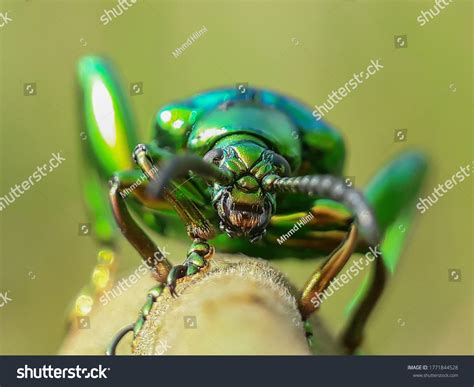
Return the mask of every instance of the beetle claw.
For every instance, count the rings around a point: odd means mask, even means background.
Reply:
[[[169,284],[168,286],[170,293],[173,298],[177,298],[178,297],[178,293],[177,295],[175,288],[175,284]]]
[[[180,278],[184,277],[186,274],[186,267],[182,265],[177,265],[172,268],[168,276],[167,283],[167,287],[169,288],[171,295],[175,298],[178,296],[175,290],[176,285],[176,281]]]

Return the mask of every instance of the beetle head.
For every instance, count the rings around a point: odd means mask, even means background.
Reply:
[[[237,143],[214,148],[204,156],[204,160],[232,173],[233,179],[229,184],[223,185],[215,182],[212,186],[212,202],[217,211],[220,221],[220,227],[229,237],[242,236],[250,238],[251,242],[257,241],[265,234],[266,228],[275,210],[275,194],[264,189],[262,182],[264,178],[269,175],[287,176],[290,171],[289,163],[283,158],[264,146],[251,141],[242,141]]]

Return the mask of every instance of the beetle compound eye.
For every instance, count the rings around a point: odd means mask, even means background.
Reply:
[[[217,149],[213,149],[206,153],[203,159],[204,159],[204,161],[215,164],[215,165],[219,165],[219,162],[222,160],[224,153],[223,149],[219,148],[215,148]]]
[[[281,176],[289,176],[291,173],[291,168],[289,164],[286,159],[279,155],[275,153],[273,153],[273,162],[276,172],[277,173]]]

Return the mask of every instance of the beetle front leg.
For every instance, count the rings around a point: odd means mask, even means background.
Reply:
[[[111,186],[109,194],[112,206],[114,216],[119,227],[123,234],[127,239],[141,255],[145,262],[151,269],[159,282],[164,283],[171,269],[171,265],[164,255],[150,238],[133,219],[129,212],[124,198],[121,194],[124,189],[131,186],[137,180],[123,173],[117,173],[111,181]]]
[[[174,266],[169,272],[167,280],[167,285],[172,296],[176,297],[175,286],[178,279],[196,274],[206,268],[214,253],[214,248],[205,241],[197,238],[193,242],[190,248],[185,261],[182,265]],[[130,325],[119,331],[107,350],[106,355],[115,355],[118,344],[126,333],[133,330],[133,337],[136,338],[145,323],[154,304],[163,292],[164,285],[160,283],[148,291],[146,302],[140,311],[138,319],[134,324]]]
[[[202,270],[208,265],[207,261],[211,259],[214,253],[214,248],[205,241],[200,239],[195,239],[192,244],[187,255],[185,262],[181,265],[174,266],[169,273],[167,280],[167,285],[171,294],[175,297],[177,296],[175,289],[176,281],[181,278],[193,275]],[[162,293],[164,288],[163,284],[159,284],[151,289],[148,293],[146,302],[142,308],[139,317],[133,326],[134,338],[137,336],[146,320],[154,304]],[[115,348],[117,344],[114,344],[113,351],[109,349],[109,352],[115,354]],[[133,330],[130,326],[127,330]],[[115,339],[113,343],[118,343]]]
[[[200,238],[204,240],[212,239],[215,235],[215,231],[213,226],[205,217],[198,208],[196,203],[202,202],[203,198],[196,196],[196,192],[185,190],[186,186],[186,182],[179,184],[171,182],[170,187],[164,190],[163,197],[175,210],[186,226],[187,233],[192,238]],[[138,144],[133,152],[133,158],[135,162],[149,179],[153,179],[157,177],[158,168],[157,162],[165,157],[163,151],[156,146],[151,145]],[[151,200],[161,200],[155,198]]]
[[[206,241],[197,237],[193,242],[188,252],[186,259],[182,265],[178,265],[173,267],[168,275],[167,282],[170,292],[173,296],[177,296],[175,291],[176,281],[181,278],[193,275],[201,271],[207,267],[209,261],[213,256],[215,251],[213,246],[212,246]]]
[[[163,196],[174,208],[185,224],[189,236],[193,238],[193,242],[188,252],[185,262],[181,265],[174,266],[170,271],[167,280],[167,285],[172,295],[176,297],[175,286],[178,279],[195,274],[207,266],[207,261],[212,258],[215,249],[206,242],[215,236],[215,231],[212,225],[205,217],[192,199],[199,200],[199,198],[190,198],[184,195],[177,196],[175,192],[181,188],[184,188],[184,184],[177,185],[171,181],[170,186],[164,190]],[[159,154],[161,150],[155,146],[140,144],[134,149],[133,158],[136,163],[147,176],[150,179],[157,177],[157,161],[163,156]]]

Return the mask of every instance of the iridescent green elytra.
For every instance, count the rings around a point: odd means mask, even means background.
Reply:
[[[315,296],[323,292],[354,252],[362,253],[379,244],[383,255],[375,261],[373,278],[356,299],[357,306],[342,341],[351,354],[360,343],[364,324],[383,288],[386,269],[393,271],[410,224],[414,208],[413,201],[419,190],[427,167],[424,158],[418,153],[404,153],[379,172],[362,194],[342,178],[346,148],[341,134],[323,122],[315,119],[310,109],[296,100],[268,90],[248,88],[243,94],[238,88],[212,90],[160,108],[154,118],[152,135],[146,145],[138,143],[133,117],[117,77],[110,64],[100,57],[85,57],[78,65],[79,85],[82,92],[81,103],[86,159],[86,198],[94,219],[95,233],[102,242],[112,244],[116,225],[148,264],[160,284],[150,292],[135,329],[137,335],[153,304],[162,292],[165,283],[173,293],[176,281],[206,268],[215,249],[225,252],[239,252],[264,258],[329,256],[324,264],[313,273],[301,294],[300,309],[304,321],[316,309]],[[132,218],[129,212],[134,212],[150,228],[165,235],[175,235],[185,230],[193,242],[183,264],[172,267],[155,244]],[[289,238],[281,238],[309,213],[314,216]],[[111,185],[108,202],[105,187],[110,179]],[[403,223],[403,234],[398,228]]]

